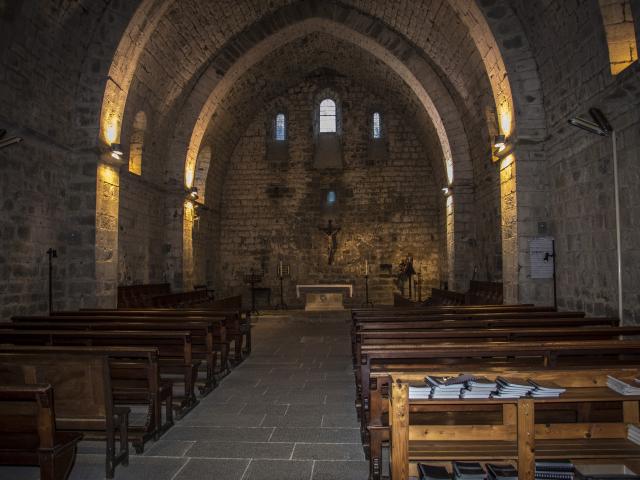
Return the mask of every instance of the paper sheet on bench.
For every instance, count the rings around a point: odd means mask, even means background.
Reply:
[[[553,237],[536,237],[538,238],[531,239],[529,245],[531,268],[531,278],[536,279],[548,279],[553,278],[553,263],[555,259],[551,256],[553,253]],[[549,255],[546,261],[545,258],[547,254]]]

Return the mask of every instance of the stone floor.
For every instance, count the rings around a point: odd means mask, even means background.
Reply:
[[[115,480],[362,480],[367,478],[367,463],[364,458],[354,406],[354,382],[351,366],[348,320],[348,314],[289,312],[285,314],[266,314],[258,318],[254,327],[254,349],[251,356],[222,381],[220,386],[204,399],[198,406],[154,444],[149,444],[143,455],[132,455],[129,466],[116,468]],[[91,480],[104,478],[104,458],[100,445],[83,444],[69,480]],[[37,469],[29,467],[0,467],[0,480],[30,480],[39,478]]]

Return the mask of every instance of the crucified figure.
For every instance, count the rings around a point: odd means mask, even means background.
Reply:
[[[334,258],[338,245],[337,239],[337,235],[341,228],[332,226],[332,220],[328,220],[328,225],[325,227],[318,227],[325,235],[327,240],[328,265],[332,265]]]

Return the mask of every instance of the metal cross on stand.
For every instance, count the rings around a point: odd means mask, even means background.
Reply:
[[[245,274],[243,277],[244,283],[250,284],[251,288],[251,293],[252,305],[250,313],[254,313],[260,315],[256,308],[255,301],[255,284],[262,282],[263,275],[254,273],[252,269],[249,274]]]
[[[280,285],[280,302],[276,305],[275,309],[285,309],[283,310],[289,309],[287,305],[284,301],[283,284],[283,280],[285,276],[289,276],[290,272],[290,268],[289,265],[283,265],[281,261],[278,267],[278,274]]]

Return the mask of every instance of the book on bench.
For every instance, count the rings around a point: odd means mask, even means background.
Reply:
[[[429,465],[426,464],[418,463],[418,471],[420,476],[420,480],[444,480],[446,479],[451,480],[451,476],[445,467]]]
[[[453,464],[454,480],[485,480],[486,474],[480,463],[476,462],[468,462],[454,461]]]
[[[576,466],[576,480],[640,480],[640,476],[624,464],[585,464]]]
[[[535,465],[535,478],[542,480],[573,480],[575,477],[575,468],[572,462],[568,460],[536,460]]]
[[[607,375],[607,386],[611,389],[622,395],[640,395],[640,386],[630,384],[624,381],[610,375]],[[637,378],[635,381],[637,382]]]
[[[559,396],[566,391],[566,389],[557,385],[557,384],[550,382],[544,382],[544,383],[530,379],[527,381],[534,387],[530,394],[533,398],[555,397]]]
[[[486,464],[488,475],[488,480],[518,480],[518,473],[516,469],[510,464],[490,464]]]

